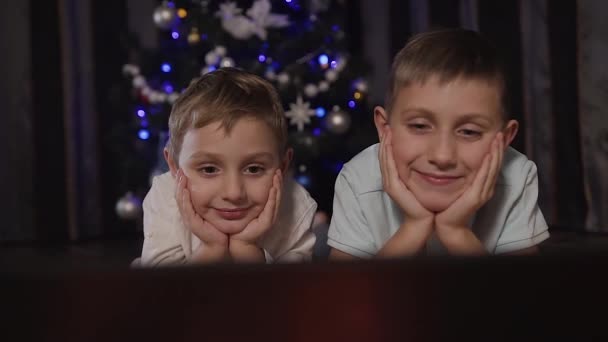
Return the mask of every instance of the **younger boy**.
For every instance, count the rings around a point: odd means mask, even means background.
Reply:
[[[509,147],[518,130],[518,121],[509,120],[506,104],[506,84],[504,71],[495,48],[475,32],[459,29],[448,29],[424,33],[413,37],[394,59],[384,108],[375,107],[374,119],[381,142],[364,150],[344,166],[336,182],[333,214],[329,231],[328,243],[332,248],[330,259],[340,259],[411,256],[419,253],[469,255],[536,252],[538,244],[549,237],[547,225],[537,204],[538,191],[536,165],[522,154]]]
[[[145,239],[140,264],[147,266],[218,262],[269,262],[302,261],[310,258],[315,239],[311,226],[317,205],[305,189],[288,178],[283,178],[292,157],[292,150],[286,146],[287,132],[282,106],[272,85],[255,75],[233,68],[222,68],[193,82],[174,104],[169,120],[170,141],[163,153],[171,171],[154,178],[152,187],[143,202]]]

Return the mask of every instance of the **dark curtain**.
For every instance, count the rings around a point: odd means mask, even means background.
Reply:
[[[57,2],[41,2],[19,1],[3,10],[0,15],[3,34],[0,40],[2,46],[3,58],[0,86],[0,100],[4,107],[0,129],[0,138],[6,157],[1,168],[1,185],[3,192],[1,207],[3,222],[0,228],[0,242],[29,241],[35,240],[54,241],[65,240],[68,235],[66,195],[65,189],[66,177],[64,128],[60,47],[60,29]]]
[[[3,191],[0,201],[0,213],[3,220],[0,230],[0,241],[7,241],[29,239],[34,238],[34,188],[32,183],[34,168],[33,106],[31,100],[33,86],[31,80],[32,66],[30,62],[32,58],[32,49],[30,37],[31,28],[29,19],[30,15],[30,1],[21,1],[3,9],[0,13],[0,32],[11,32],[11,34],[0,34],[0,48],[3,52],[3,61],[0,66],[0,101],[3,105],[0,129],[0,144],[3,148],[3,164],[0,168],[0,187]]]

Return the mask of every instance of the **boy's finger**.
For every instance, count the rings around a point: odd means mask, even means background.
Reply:
[[[263,209],[258,218],[259,221],[262,227],[270,224],[273,216],[276,202],[276,187],[271,187],[268,199]]]
[[[499,145],[497,139],[495,139],[492,145],[491,154],[490,164],[488,174],[483,189],[483,193],[484,199],[490,192],[494,185],[496,178],[498,167],[498,153]]]
[[[475,194],[480,196],[482,192],[489,172],[490,154],[486,154],[483,159],[482,164],[478,170],[473,181],[471,185],[471,191]]]
[[[387,170],[387,174],[389,181],[393,182],[396,176],[397,178],[397,172],[393,154],[392,145],[392,140],[389,133],[388,135],[386,144],[387,144],[386,156],[387,162],[387,166],[386,164]]]
[[[504,152],[504,147],[503,134],[498,132],[496,139],[496,143],[494,151],[495,158],[494,162],[491,176],[485,190],[488,195],[490,194],[495,186],[496,181],[500,173]]]
[[[177,171],[176,176],[176,183],[175,192],[174,196],[176,201],[179,202],[181,199],[181,194],[183,187],[183,182],[181,173],[181,169]]]
[[[184,223],[188,229],[192,229],[192,215],[191,213],[192,209],[192,205],[188,202],[190,202],[190,198],[189,193],[187,189],[184,189],[182,193],[181,200],[181,205],[179,206],[181,216]]]
[[[277,177],[276,194],[276,202],[274,208],[273,223],[276,222],[278,215],[281,202],[282,188],[282,174],[280,170],[279,169]]]
[[[179,176],[179,172],[178,170],[177,182],[174,196],[179,210],[183,217],[182,207],[184,206],[182,205],[183,199],[183,192],[185,188],[183,182],[183,181]]]
[[[385,171],[386,162],[385,157],[386,159],[386,146],[384,138],[385,135],[383,135],[380,140],[379,156],[379,160],[381,175],[383,179],[386,177],[386,169]]]

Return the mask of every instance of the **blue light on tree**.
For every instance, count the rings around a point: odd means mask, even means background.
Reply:
[[[322,54],[318,57],[318,61],[320,65],[327,65],[329,62],[329,58],[326,54]]]
[[[316,116],[320,118],[324,117],[326,114],[326,110],[322,107],[318,107],[316,110]]]
[[[296,181],[300,184],[305,187],[308,187],[311,183],[310,177],[306,175],[300,175],[296,177]]]
[[[138,137],[142,140],[145,140],[149,139],[150,135],[149,131],[145,129],[140,129],[138,133]]]

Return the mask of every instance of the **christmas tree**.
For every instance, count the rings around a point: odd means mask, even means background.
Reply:
[[[345,2],[316,0],[248,1],[175,1],[160,2],[149,22],[160,31],[160,47],[154,51],[141,50],[122,68],[133,99],[129,109],[132,120],[130,149],[123,149],[122,157],[125,170],[124,191],[129,194],[121,199],[116,206],[120,217],[127,218],[134,217],[134,208],[147,191],[152,177],[167,170],[161,152],[168,136],[167,122],[172,104],[192,79],[221,67],[237,67],[257,74],[272,82],[279,91],[289,125],[289,144],[294,148],[293,177],[309,191],[319,204],[319,209],[330,213],[335,179],[343,164],[364,148],[373,143],[376,138],[367,97],[368,86],[365,77],[368,67],[355,51],[348,51],[348,35],[345,32]]]

